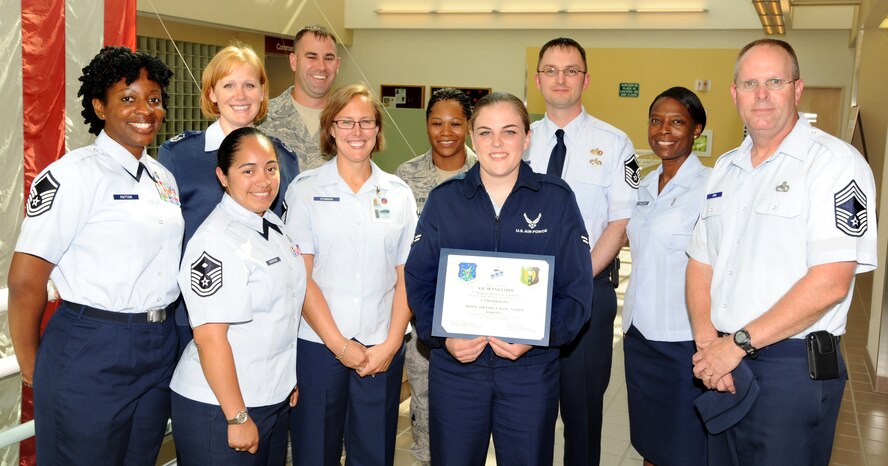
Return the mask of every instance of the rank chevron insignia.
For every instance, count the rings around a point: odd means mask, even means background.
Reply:
[[[191,287],[195,294],[201,297],[207,297],[216,293],[222,286],[222,263],[204,251],[196,261],[192,263],[191,270]]]
[[[865,195],[853,179],[848,185],[835,194],[834,198],[835,202],[835,215],[836,227],[841,231],[850,236],[859,237],[863,235],[867,230],[868,225],[866,204],[867,200]]]

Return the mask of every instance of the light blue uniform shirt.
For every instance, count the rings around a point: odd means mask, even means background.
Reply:
[[[318,168],[300,173],[287,190],[287,230],[306,254],[312,254],[314,263],[312,277],[323,293],[339,331],[347,338],[354,338],[366,345],[375,345],[385,341],[390,327],[395,286],[397,278],[396,268],[406,262],[417,221],[415,200],[409,187],[400,179],[381,170],[371,161],[372,174],[356,194],[339,175],[335,157]],[[298,337],[318,344],[323,342],[308,323],[303,321]],[[374,201],[380,202],[375,208]]]
[[[623,307],[622,327],[624,334],[633,324],[648,340],[661,341],[691,341],[693,337],[685,297],[685,278],[688,259],[685,252],[705,197],[706,182],[711,170],[700,162],[696,155],[692,153],[681,166],[678,171],[658,195],[659,176],[663,171],[662,165],[643,180],[638,191],[638,201],[627,226],[632,262],[632,269]]]
[[[178,277],[192,327],[210,323],[229,323],[228,339],[231,346],[242,395],[248,407],[268,406],[284,401],[296,385],[296,343],[306,285],[305,267],[298,245],[284,234],[263,226],[263,218],[241,206],[225,193],[221,201],[198,229],[187,245]],[[195,342],[191,340],[181,357],[170,384],[172,390],[187,398],[207,404],[219,404],[204,375]],[[284,232],[283,222],[269,210],[263,217]],[[261,234],[267,230],[267,239]]]
[[[590,240],[590,244],[595,245],[609,222],[629,218],[637,200],[638,176],[638,167],[632,143],[624,132],[587,114],[584,108],[579,115],[564,127],[567,152],[562,177],[574,191]],[[555,132],[558,128],[547,116],[531,125],[531,145],[523,156],[536,173],[546,173],[550,156],[556,142]]]
[[[712,267],[711,316],[715,328],[722,332],[733,333],[768,311],[815,265],[846,261],[857,262],[856,274],[873,270],[877,263],[876,223],[875,206],[877,202],[872,172],[868,164],[852,146],[810,125],[801,117],[773,155],[754,169],[751,160],[752,141],[749,137],[736,149],[722,156],[716,164],[707,184],[705,201],[687,252],[690,257]],[[826,330],[835,335],[843,335],[853,292],[833,306],[816,322],[792,337],[801,338],[813,331]]]

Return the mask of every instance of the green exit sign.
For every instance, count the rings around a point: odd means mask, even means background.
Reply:
[[[619,97],[639,97],[639,83],[629,83],[621,82],[619,85]]]

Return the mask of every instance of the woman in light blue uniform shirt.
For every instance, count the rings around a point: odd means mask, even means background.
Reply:
[[[283,231],[283,221],[269,209],[279,190],[279,163],[272,140],[256,128],[247,127],[234,130],[226,136],[219,147],[216,174],[225,192],[220,202],[196,231],[184,254],[178,279],[194,333],[194,340],[188,343],[172,378],[172,424],[180,465],[279,465],[285,462],[289,407],[296,405],[296,340],[306,283],[305,267],[297,245]]]
[[[321,116],[322,153],[335,156],[320,167],[301,173],[287,191],[287,229],[303,250],[309,278],[298,343],[300,361],[298,368],[301,401],[290,416],[294,466],[339,465],[344,441],[348,465],[393,465],[404,357],[403,340],[410,315],[407,303],[403,272],[416,224],[416,203],[407,183],[385,172],[370,160],[373,153],[382,149],[382,107],[365,85],[347,85],[332,93]]]
[[[711,169],[702,165],[691,149],[706,125],[706,113],[697,96],[685,87],[673,87],[657,96],[649,108],[648,141],[653,151],[662,161],[661,166],[642,181],[638,191],[638,200],[627,227],[632,257],[632,270],[623,308],[624,352],[632,446],[645,458],[645,465],[706,465],[705,432],[693,406],[693,400],[706,389],[693,376],[691,358],[696,351],[685,299],[685,274],[688,260],[685,251],[705,197],[704,188]]]

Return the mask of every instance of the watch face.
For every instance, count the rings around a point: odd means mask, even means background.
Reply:
[[[733,337],[735,343],[740,344],[744,344],[748,342],[749,338],[748,333],[744,330],[740,330],[735,333]]]

